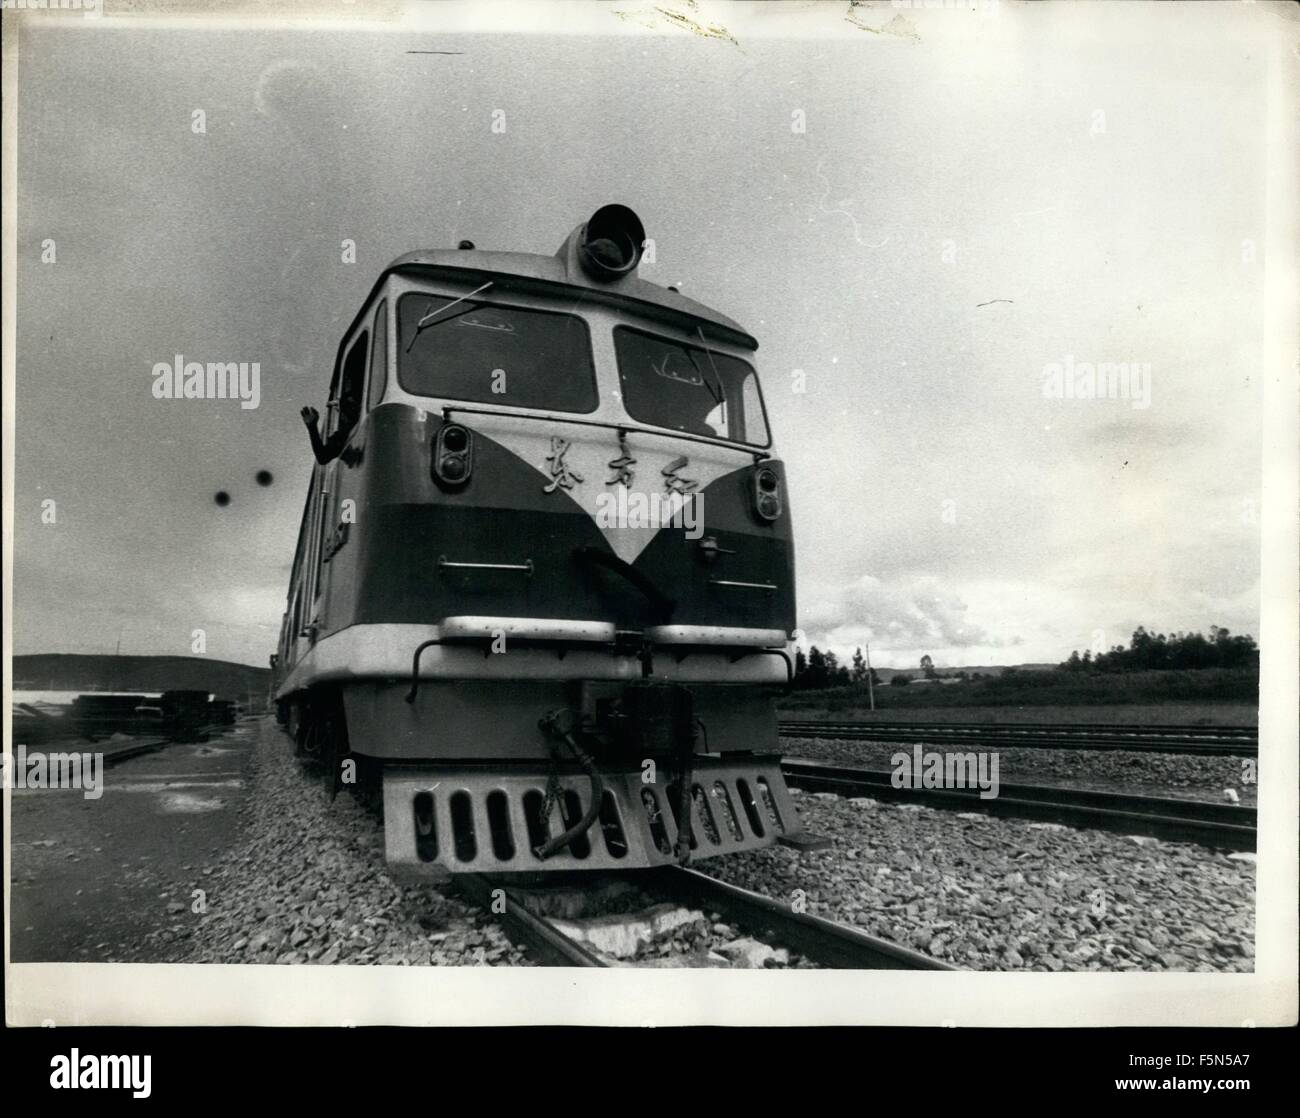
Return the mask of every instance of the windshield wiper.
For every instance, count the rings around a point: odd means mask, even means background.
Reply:
[[[484,291],[493,286],[493,282],[489,281],[477,289],[453,300],[428,313],[417,323],[410,340],[404,352],[409,352],[422,330],[429,326],[451,321],[460,315],[456,315],[434,322],[436,316]],[[467,313],[476,308],[472,306],[467,308],[459,314]]]
[[[703,386],[709,393],[715,404],[721,404],[722,400],[707,379],[689,347],[684,346],[683,349],[692,365],[693,368],[699,378],[699,384]]]
[[[714,393],[712,387],[705,383],[716,403],[725,407],[726,403],[725,390],[722,379],[713,359],[712,353],[703,334],[702,328],[696,327],[703,347],[709,359],[717,384],[717,392]],[[704,380],[703,372],[695,362],[693,356],[687,348],[688,356],[691,356],[692,363],[700,374],[702,380]]]

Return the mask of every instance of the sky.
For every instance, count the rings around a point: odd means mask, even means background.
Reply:
[[[311,460],[298,409],[323,405],[337,343],[384,265],[401,253],[473,240],[479,248],[550,253],[599,205],[617,200],[638,211],[657,249],[640,273],[735,317],[760,340],[757,360],[779,455],[787,465],[797,545],[798,614],[805,640],[846,654],[867,642],[876,666],[910,668],[926,653],[941,667],[1064,660],[1071,650],[1123,643],[1139,623],[1168,632],[1220,625],[1258,635],[1267,61],[1262,34],[1282,17],[1262,5],[1136,6],[978,4],[974,11],[838,4],[751,7],[627,2],[535,20],[550,31],[476,30],[458,7],[380,25],[348,4],[346,21],[243,27],[106,19],[29,20],[20,39],[13,651],[188,654],[199,628],[209,656],[263,665],[275,645]],[[179,353],[188,360],[261,362],[260,404],[154,399],[152,367]],[[1132,365],[1129,399],[1051,395],[1051,366]],[[342,240],[356,242],[356,263],[342,262]]]

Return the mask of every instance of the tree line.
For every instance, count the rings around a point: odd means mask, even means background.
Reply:
[[[794,688],[804,690],[817,690],[835,687],[845,687],[857,684],[866,685],[869,671],[872,684],[879,685],[881,681],[874,668],[868,670],[861,648],[856,649],[849,665],[841,665],[835,653],[829,650],[823,652],[813,645],[806,656],[800,648],[795,655]]]
[[[1094,656],[1091,650],[1073,651],[1068,659],[1059,665],[1060,670],[1072,672],[1129,672],[1159,670],[1191,670],[1209,668],[1258,668],[1259,650],[1251,635],[1233,635],[1228,628],[1211,625],[1209,638],[1198,632],[1166,634],[1150,632],[1142,625],[1133,633],[1128,648],[1118,645]]]
[[[794,689],[815,690],[839,687],[866,686],[869,678],[872,686],[880,686],[883,682],[874,668],[868,668],[861,647],[856,648],[849,665],[841,665],[836,654],[829,650],[823,652],[813,645],[806,656],[801,649],[796,651],[794,678]],[[936,679],[939,674],[928,654],[921,657],[918,675],[926,679]],[[888,682],[893,686],[905,686],[914,678],[906,672],[895,671]],[[964,671],[951,673],[961,679],[981,679],[980,672],[970,676]]]
[[[1170,670],[1192,670],[1208,668],[1258,669],[1259,649],[1251,635],[1234,635],[1226,628],[1212,624],[1208,638],[1199,632],[1166,634],[1150,632],[1142,625],[1133,633],[1128,647],[1117,645],[1102,654],[1076,650],[1056,669],[1065,672],[1103,672],[1110,673]],[[873,686],[880,686],[882,681],[874,668],[868,670],[861,646],[856,649],[849,664],[841,664],[834,651],[822,651],[814,644],[806,655],[801,649],[796,651],[793,687],[802,691],[867,685],[868,672]],[[940,676],[928,654],[921,657],[916,677],[906,672],[894,672],[889,681],[890,686],[906,686],[915,678],[934,679]],[[985,678],[981,672],[951,671],[946,674],[975,682]],[[1008,667],[997,677],[1006,683],[1023,675]]]

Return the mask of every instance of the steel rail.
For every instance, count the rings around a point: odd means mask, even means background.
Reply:
[[[791,786],[808,790],[915,803],[955,810],[976,811],[1000,817],[1027,819],[1148,836],[1171,841],[1188,841],[1235,851],[1254,851],[1257,844],[1257,816],[1255,808],[1221,803],[1115,793],[1065,787],[1000,784],[997,797],[982,800],[979,788],[945,789],[895,787],[891,771],[852,768],[799,759],[785,759],[782,764],[783,774]]]
[[[756,937],[775,942],[825,967],[839,969],[941,970],[948,971],[959,969],[935,958],[841,924],[794,910],[787,904],[719,880],[692,869],[677,867],[661,867],[645,872],[647,881],[657,885],[668,895],[720,913],[727,922]]]
[[[505,903],[504,911],[496,914],[503,924],[503,929],[512,941],[527,948],[545,965],[567,967],[608,967],[607,963],[578,943],[566,936],[546,919],[531,912],[511,890],[497,882],[490,882],[479,874],[458,874],[453,876],[453,882],[471,901],[486,910],[492,911],[493,892],[499,889],[503,892]]]
[[[910,720],[860,719],[789,719],[790,724],[806,726],[897,727],[912,727],[959,730],[999,730],[1033,732],[1090,733],[1109,732],[1150,736],[1243,737],[1254,738],[1258,735],[1255,726],[1210,726],[1195,724],[1080,723],[965,721],[941,721],[915,722]]]
[[[174,739],[162,739],[136,743],[125,744],[120,748],[109,750],[102,750],[104,766],[109,766],[145,754],[157,751],[176,743]],[[101,741],[94,744],[102,747],[108,743]]]
[[[994,732],[1030,736],[1040,735],[1080,737],[1102,736],[1150,739],[1167,739],[1249,741],[1257,739],[1257,731],[1252,727],[1159,727],[1093,724],[988,723],[898,722],[856,720],[841,721],[820,720],[782,720],[784,724],[803,729],[829,728],[911,730],[957,734],[983,734]]]
[[[715,912],[747,934],[778,944],[825,967],[843,969],[946,970],[958,969],[930,956],[819,917],[793,911],[788,905],[689,869],[667,866],[620,875],[660,896]],[[497,914],[509,939],[531,951],[542,965],[569,967],[609,967],[614,965],[565,935],[553,923],[529,910],[507,886],[478,874],[455,874],[452,880],[471,902],[491,911],[494,890],[503,890],[505,910]]]
[[[1252,756],[1258,752],[1258,738],[1242,732],[1185,728],[1176,733],[1137,727],[1117,732],[1106,726],[1066,727],[1020,726],[1006,723],[965,725],[945,724],[784,721],[777,723],[781,737],[833,738],[879,742],[947,744],[1034,748],[1076,748],[1091,751],[1113,751],[1158,752],[1174,754]]]

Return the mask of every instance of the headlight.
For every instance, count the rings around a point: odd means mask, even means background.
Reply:
[[[472,437],[469,430],[457,424],[445,424],[438,432],[433,450],[433,470],[436,480],[447,486],[461,486],[468,480],[472,471]]]
[[[754,470],[752,490],[754,509],[760,518],[769,522],[777,520],[781,516],[782,506],[779,476],[775,470],[767,466],[759,466]]]

